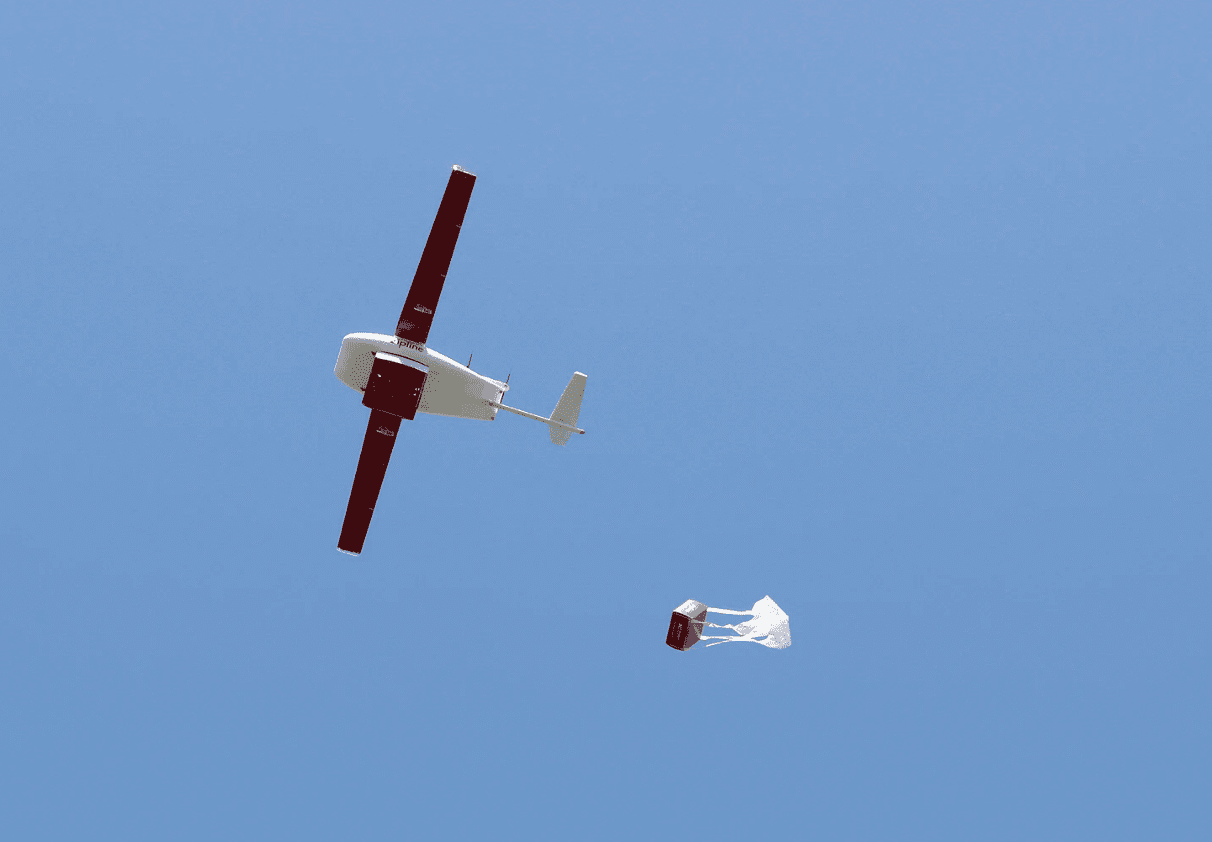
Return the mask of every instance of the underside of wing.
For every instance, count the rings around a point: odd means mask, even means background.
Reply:
[[[352,554],[361,553],[402,420],[414,418],[427,375],[423,367],[409,360],[378,352],[375,356],[363,401],[372,410],[362,448],[338,545],[339,549]]]
[[[395,332],[398,337],[422,344],[426,342],[476,178],[476,176],[456,166],[452,172],[413,280]]]
[[[355,555],[361,553],[390,459],[402,418],[380,410],[372,410],[364,440],[338,544],[340,550]]]

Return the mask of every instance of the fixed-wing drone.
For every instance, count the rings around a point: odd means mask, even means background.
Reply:
[[[361,552],[401,422],[414,419],[417,412],[469,419],[494,420],[499,409],[547,423],[553,443],[564,446],[572,434],[586,432],[576,426],[586,383],[586,374],[575,372],[549,418],[502,404],[509,384],[479,374],[464,366],[425,345],[476,178],[456,165],[452,171],[394,334],[352,333],[343,338],[335,369],[338,379],[364,396],[362,402],[371,412],[338,544],[340,550],[355,555]]]

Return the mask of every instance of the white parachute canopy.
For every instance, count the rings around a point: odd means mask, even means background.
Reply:
[[[791,645],[789,616],[767,595],[755,603],[752,609],[745,611],[708,607],[695,600],[687,600],[673,612],[666,643],[673,648],[685,651],[700,639],[713,641],[708,647],[729,642],[754,642],[770,648],[783,649]],[[717,624],[705,620],[708,613],[742,616],[752,616],[749,620],[733,624]],[[714,635],[702,634],[705,627],[730,630],[732,634]]]

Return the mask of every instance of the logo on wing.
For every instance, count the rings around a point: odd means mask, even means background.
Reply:
[[[420,312],[431,315],[432,315],[434,311],[420,304],[414,305],[414,311]]]

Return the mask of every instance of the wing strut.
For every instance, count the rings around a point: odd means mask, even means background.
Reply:
[[[476,176],[456,166],[452,171],[412,283],[395,332],[395,336],[422,344],[426,342],[476,178]]]
[[[372,410],[364,440],[337,549],[356,555],[361,553],[402,419],[398,416],[379,410]]]

